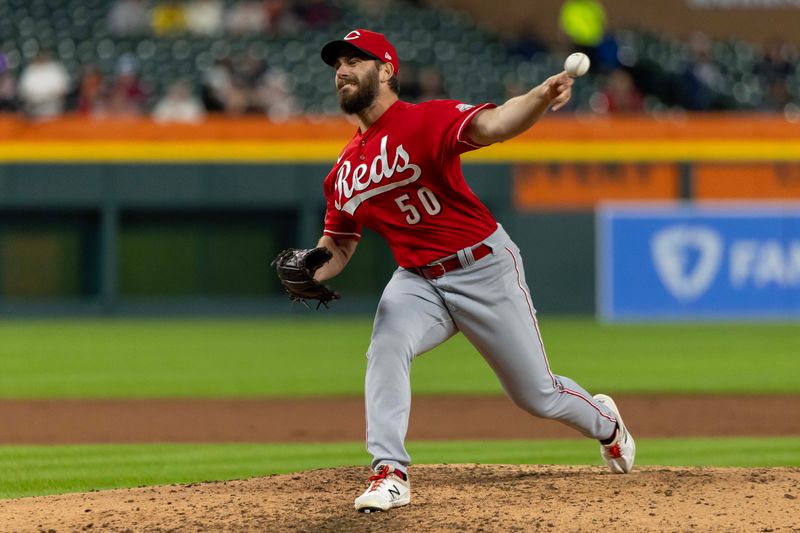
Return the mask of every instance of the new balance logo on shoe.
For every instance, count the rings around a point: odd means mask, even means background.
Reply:
[[[410,484],[406,474],[387,465],[381,465],[369,479],[370,484],[365,492],[355,499],[355,509],[360,512],[367,513],[379,511],[386,511],[394,507],[410,504]]]

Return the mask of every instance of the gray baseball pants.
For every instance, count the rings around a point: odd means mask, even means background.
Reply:
[[[372,467],[385,463],[405,470],[411,461],[404,445],[411,405],[410,366],[415,357],[432,349],[461,331],[490,365],[509,397],[520,407],[534,416],[558,420],[574,428],[587,437],[600,440],[610,438],[616,427],[615,415],[593,400],[592,396],[571,379],[553,374],[549,367],[518,248],[499,224],[498,229],[483,242],[492,249],[492,253],[475,263],[471,247],[457,252],[463,268],[430,280],[403,268],[397,270],[385,288],[377,310],[369,349],[365,385],[367,428],[367,449],[373,457]]]

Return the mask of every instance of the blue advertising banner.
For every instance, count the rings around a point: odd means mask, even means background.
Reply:
[[[601,318],[608,321],[723,319],[800,319],[800,204],[755,203],[738,204],[607,204],[599,207],[597,214],[597,310]]]

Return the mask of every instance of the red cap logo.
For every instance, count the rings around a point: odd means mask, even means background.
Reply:
[[[321,53],[322,58],[325,63],[332,66],[334,65],[339,54],[348,48],[354,48],[368,57],[393,64],[395,75],[399,72],[399,65],[395,49],[383,34],[364,29],[356,29],[351,31],[340,40],[332,41],[328,43],[322,48]]]

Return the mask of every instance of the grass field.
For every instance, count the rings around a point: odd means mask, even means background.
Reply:
[[[320,312],[312,319],[278,320],[113,320],[7,321],[0,323],[0,398],[115,397],[205,397],[361,395],[371,319],[328,319]],[[593,319],[543,318],[541,326],[553,371],[573,377],[586,387],[616,393],[800,393],[800,335],[797,324],[599,325]],[[335,466],[368,464],[363,443],[339,444],[0,446],[0,494],[3,498],[107,488],[239,478]],[[638,464],[732,466],[800,466],[800,437],[641,440]],[[595,443],[580,441],[447,442],[412,442],[409,447],[417,463],[459,462],[561,464],[599,464]],[[420,358],[413,366],[412,384],[417,394],[500,394],[496,379],[474,349],[460,336]]]
[[[321,312],[312,320],[132,320],[7,321],[0,324],[0,397],[105,397],[361,395],[366,356],[372,322],[367,318],[326,320]],[[553,371],[576,378],[584,387],[616,393],[688,392],[693,393],[800,393],[800,327],[796,324],[598,325],[593,319],[543,318],[540,324]],[[468,393],[493,394],[501,391],[487,365],[461,335],[418,359],[412,368],[414,392],[430,394]]]
[[[362,442],[338,444],[261,444],[193,445],[181,444],[150,445],[0,446],[0,498],[6,498],[149,485],[233,479],[348,465],[366,465],[369,461]],[[800,437],[777,438],[725,438],[638,440],[638,465],[705,466],[800,466]],[[601,465],[596,443],[584,440],[549,441],[411,442],[408,447],[417,463],[452,463],[559,464]]]

